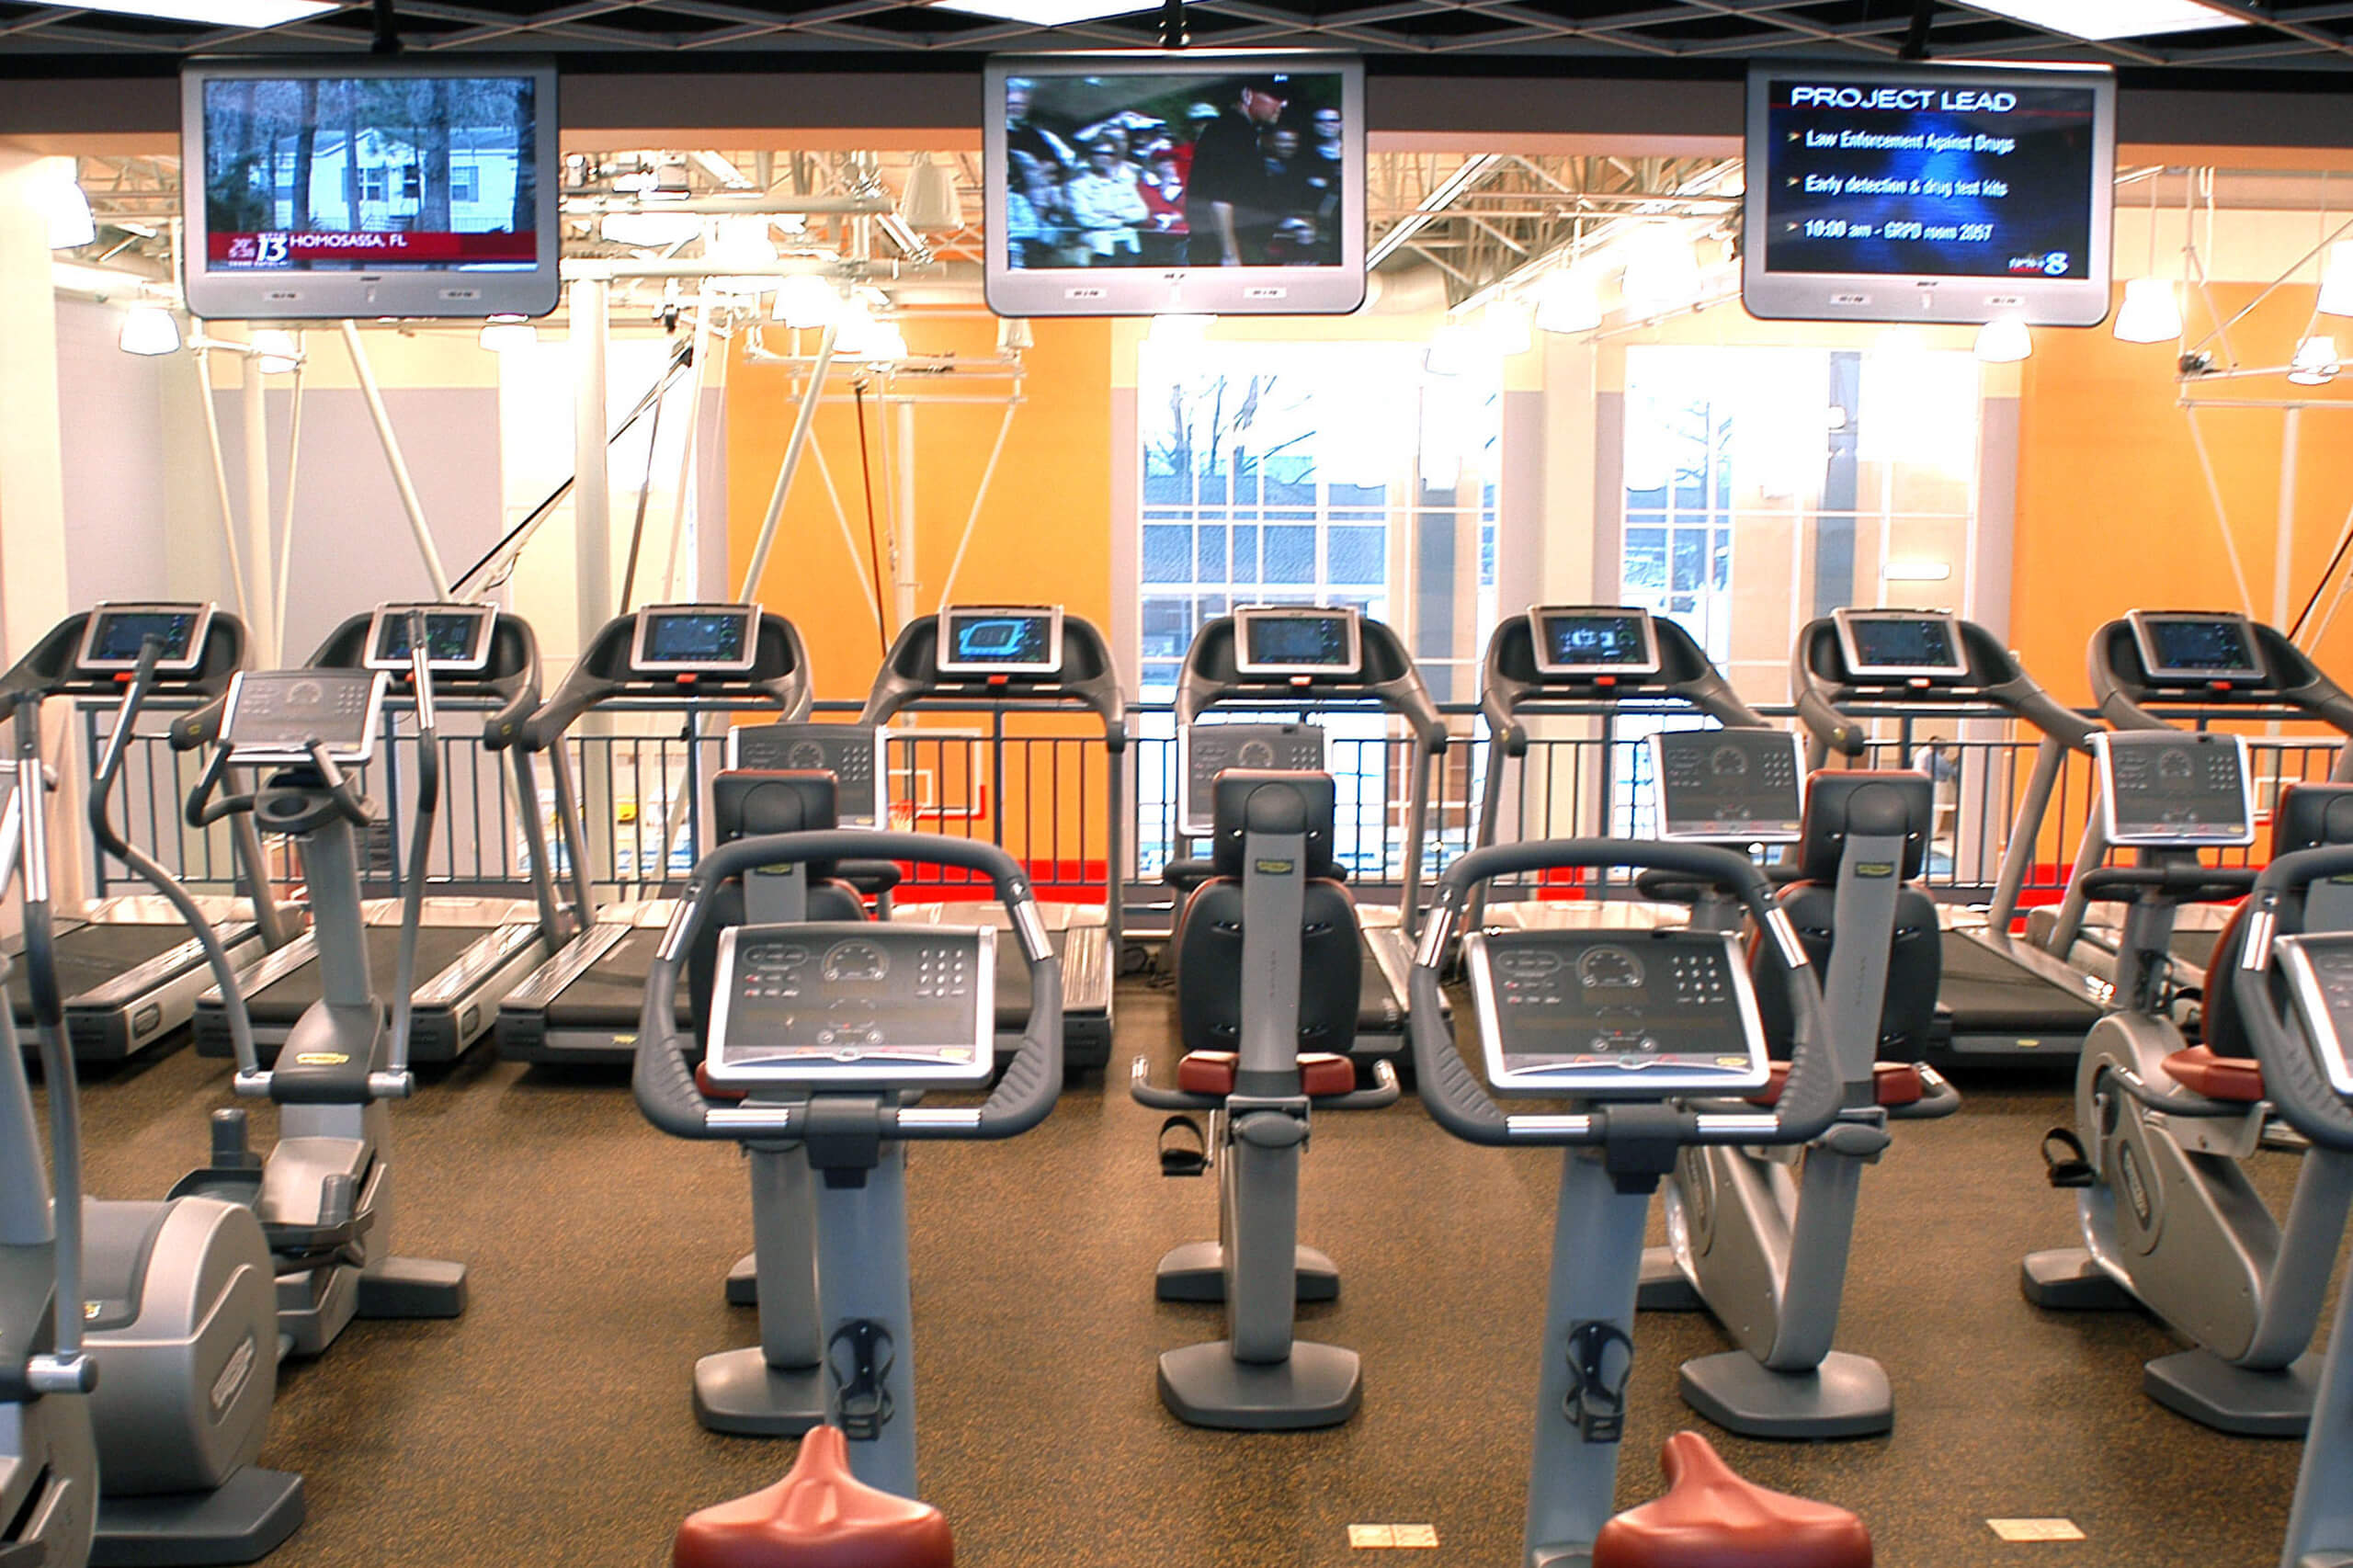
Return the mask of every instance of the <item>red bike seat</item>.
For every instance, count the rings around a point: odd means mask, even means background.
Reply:
[[[824,1425],[807,1432],[792,1469],[772,1487],[692,1514],[678,1529],[673,1545],[672,1568],[952,1568],[953,1551],[949,1527],[937,1508],[865,1485],[848,1471],[845,1436],[839,1428]]]
[[[1670,1484],[1665,1495],[1620,1515],[1604,1525],[1593,1546],[1591,1568],[1870,1568],[1874,1559],[1869,1533],[1859,1518],[1840,1508],[1757,1487],[1736,1475],[1699,1432],[1684,1431],[1668,1437],[1660,1461]]]

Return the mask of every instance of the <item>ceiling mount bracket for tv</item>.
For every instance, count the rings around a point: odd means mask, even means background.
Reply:
[[[398,31],[398,21],[393,0],[371,0],[373,32],[369,52],[381,56],[395,55],[401,52],[404,46]]]
[[[1176,50],[1188,47],[1190,42],[1189,27],[1184,0],[1163,0],[1159,21],[1159,42],[1161,49]]]
[[[1916,0],[1905,36],[1897,53],[1897,60],[1904,62],[1926,62],[1928,58],[1928,40],[1938,8],[1938,0]]]

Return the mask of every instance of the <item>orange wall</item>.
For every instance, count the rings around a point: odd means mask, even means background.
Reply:
[[[2018,489],[2013,569],[2012,642],[2028,669],[2063,701],[2088,701],[2086,651],[2096,627],[2135,607],[2237,608],[2238,595],[2173,369],[2175,346],[2121,344],[2107,328],[2041,331],[2022,370]],[[2276,409],[2205,410],[2197,414],[2258,620],[2271,617],[2285,414]],[[2311,592],[2353,504],[2353,406],[2302,414],[2289,604],[2290,619]],[[2230,330],[2238,362],[2251,366],[2283,366],[2311,317],[2312,287],[2287,285]],[[2201,384],[2200,397],[2347,400],[2341,388],[2296,388],[2276,376]],[[2353,682],[2353,603],[2314,653],[2340,680]],[[2252,284],[2214,288],[2214,305],[2226,321],[2256,296]],[[2212,324],[2194,296],[2187,306],[2193,342]],[[2353,351],[2353,323],[2324,316],[2322,331],[2336,328],[2341,347]]]

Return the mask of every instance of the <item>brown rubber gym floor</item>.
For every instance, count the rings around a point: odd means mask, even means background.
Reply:
[[[1266,1568],[1385,1562],[1347,1545],[1350,1522],[1430,1523],[1439,1545],[1404,1558],[1418,1568],[1517,1564],[1558,1154],[1465,1146],[1434,1127],[1412,1096],[1385,1111],[1319,1118],[1303,1179],[1302,1237],[1338,1260],[1343,1299],[1302,1311],[1302,1334],[1360,1351],[1366,1396],[1353,1422],[1327,1432],[1242,1436],[1188,1429],[1163,1412],[1154,1387],[1157,1352],[1220,1334],[1217,1310],[1155,1304],[1151,1272],[1165,1247],[1215,1233],[1213,1183],[1162,1178],[1153,1153],[1158,1117],[1126,1097],[1128,1059],[1173,1055],[1166,994],[1124,983],[1113,1072],[1068,1091],[1045,1125],[1014,1142],[922,1146],[910,1169],[922,1488],[949,1515],[965,1568]],[[749,1238],[747,1189],[733,1147],[673,1142],[642,1122],[619,1073],[580,1076],[493,1062],[485,1047],[393,1108],[401,1251],[466,1261],[473,1297],[461,1321],[356,1324],[322,1360],[288,1369],[264,1462],[307,1476],[309,1522],[271,1561],[281,1568],[652,1568],[684,1513],[772,1482],[790,1461],[792,1444],[706,1435],[689,1412],[689,1369],[699,1355],[754,1341],[754,1313],[722,1304],[722,1276]],[[2276,1562],[2301,1444],[2222,1437],[2165,1413],[2139,1392],[2141,1362],[2172,1347],[2166,1332],[2140,1314],[2046,1315],[2018,1296],[2020,1254],[2073,1239],[2072,1196],[2045,1187],[2037,1145],[2068,1100],[2059,1084],[1970,1087],[1959,1117],[1898,1128],[1897,1145],[1866,1178],[1839,1346],[1885,1363],[1898,1400],[1893,1437],[1836,1445],[1762,1445],[1711,1432],[1752,1480],[1841,1503],[1865,1517],[1886,1568],[2151,1568]],[[205,1153],[205,1114],[230,1102],[228,1064],[183,1052],[93,1082],[85,1093],[91,1191],[108,1198],[156,1195]],[[1659,1441],[1691,1418],[1674,1394],[1677,1361],[1727,1343],[1704,1316],[1643,1318],[1620,1502],[1654,1494]],[[2066,1517],[2087,1539],[2070,1544],[2003,1544],[1988,1518]],[[2268,1187],[2293,1178],[2291,1157],[2264,1155]]]

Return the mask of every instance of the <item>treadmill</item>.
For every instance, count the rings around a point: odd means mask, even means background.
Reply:
[[[1120,892],[1123,864],[1125,703],[1108,646],[1097,628],[1057,606],[949,606],[905,625],[873,682],[859,723],[882,727],[902,711],[926,708],[1032,712],[1086,710],[1101,721],[1106,755],[1107,895],[1105,903],[1039,903],[1062,970],[1065,1069],[1105,1068],[1111,1051],[1113,991],[1122,937]],[[999,1036],[1021,1036],[1028,1028],[1029,999],[1026,963],[1016,942],[996,943],[995,1028]],[[901,897],[892,910],[893,920],[964,925],[985,918],[1007,931],[1009,916],[999,902],[912,902]],[[999,735],[990,748],[995,840],[1002,848],[1006,816],[1004,743]]]
[[[560,904],[540,815],[534,759],[511,743],[539,701],[539,657],[535,636],[524,619],[485,604],[387,604],[346,619],[330,633],[306,666],[320,670],[383,670],[392,683],[386,711],[415,710],[412,615],[423,611],[435,709],[446,732],[453,711],[483,713],[482,745],[507,759],[501,775],[525,833],[534,892],[532,900],[436,895],[425,899],[419,910],[410,1059],[422,1063],[454,1062],[490,1030],[501,999],[577,930],[581,913]],[[306,933],[239,972],[256,1049],[267,1062],[321,992],[323,978],[313,937]],[[402,920],[402,899],[371,900],[365,907],[365,938],[371,974],[394,974]],[[199,998],[195,1017],[195,1043],[200,1055],[233,1056],[227,1012],[216,985]]]
[[[1203,624],[1184,659],[1176,715],[1185,751],[1180,767],[1178,835],[1186,839],[1209,837],[1214,778],[1225,767],[1324,769],[1324,734],[1315,724],[1202,724],[1200,716],[1216,707],[1295,711],[1305,716],[1336,709],[1373,707],[1404,720],[1411,733],[1409,794],[1400,900],[1393,911],[1377,906],[1360,909],[1363,967],[1357,1035],[1350,1054],[1359,1062],[1406,1058],[1407,982],[1412,964],[1433,770],[1449,742],[1442,718],[1404,642],[1391,628],[1348,607],[1246,606]],[[1182,892],[1215,874],[1208,858],[1178,858],[1164,869],[1164,880]],[[1386,849],[1389,806],[1384,767],[1379,838]]]
[[[565,733],[585,712],[648,710],[682,716],[688,742],[687,784],[691,796],[702,789],[692,739],[696,722],[704,713],[765,709],[791,722],[807,719],[813,698],[806,647],[792,623],[751,603],[649,604],[608,622],[592,637],[563,683],[521,727],[516,745],[524,753],[561,752]],[[494,1026],[499,1057],[536,1063],[627,1064],[634,1060],[646,979],[674,904],[661,898],[612,906],[599,914],[501,1004]],[[594,908],[586,851],[589,840],[569,767],[556,769],[557,805],[577,908]],[[669,888],[667,828],[654,881]],[[689,996],[678,997],[679,1027],[690,1028]]]
[[[2353,699],[2279,631],[2235,612],[2137,609],[2099,628],[2090,642],[2088,659],[2092,693],[2105,721],[2118,732],[2171,728],[2165,710],[2229,710],[2233,719],[2321,723],[2344,735],[2353,735]],[[2029,917],[2029,934],[2042,949],[2105,979],[2113,977],[2121,917],[2118,905],[2091,906],[2080,891],[2082,874],[2104,863],[2110,844],[2106,812],[2095,800],[2062,904]],[[2175,986],[2202,994],[2206,967],[2234,905],[2195,905],[2183,908],[2170,943]],[[2353,747],[2340,747],[2330,776],[2336,782],[2353,781]]]
[[[2018,1067],[2048,1063],[2072,1070],[2085,1036],[2100,1016],[2108,986],[2011,933],[2019,894],[2067,752],[2089,752],[2097,725],[2061,705],[2035,683],[1993,632],[1944,610],[1841,608],[1802,628],[1793,651],[1791,681],[1816,767],[1831,754],[1859,760],[1868,751],[1868,731],[1854,719],[1909,714],[1927,707],[1951,708],[1954,718],[2020,720],[2040,736],[2036,763],[2009,830],[1994,897],[1982,926],[1949,925],[1942,931],[1938,1017],[1924,1057],[1938,1068]]]
[[[1491,739],[1476,826],[1476,845],[1485,847],[1498,841],[1506,764],[1525,756],[1529,746],[1527,718],[1591,716],[1598,712],[1669,715],[1694,709],[1725,729],[1779,730],[1744,703],[1684,627],[1639,607],[1538,606],[1501,622],[1491,636],[1482,667],[1481,710]],[[1495,903],[1484,903],[1491,883],[1483,882],[1474,894],[1472,925],[1528,929],[1648,923],[1681,925],[1689,917],[1687,907],[1633,899],[1542,900],[1531,895]],[[1609,836],[1609,811],[1606,791],[1599,801],[1597,835]],[[1601,789],[1609,787],[1606,759]],[[1555,837],[1548,821],[1540,835]]]
[[[162,898],[149,895],[98,899],[56,922],[56,970],[64,994],[66,1036],[77,1062],[119,1062],[173,1039],[188,1023],[210,977],[202,949],[176,911]],[[159,708],[202,709],[217,706],[244,659],[245,631],[240,620],[204,603],[105,603],[63,620],[0,679],[0,717],[53,696],[112,701],[130,680],[147,638],[161,640],[152,704]],[[244,900],[209,894],[199,900],[233,959],[247,962],[287,942],[297,925],[274,903],[258,837],[249,819],[239,819],[231,829],[237,877],[246,892]],[[28,974],[18,940],[6,947],[7,997],[25,1040],[32,1040]],[[12,796],[7,809],[12,830],[22,809]],[[178,821],[176,797],[167,824]]]

